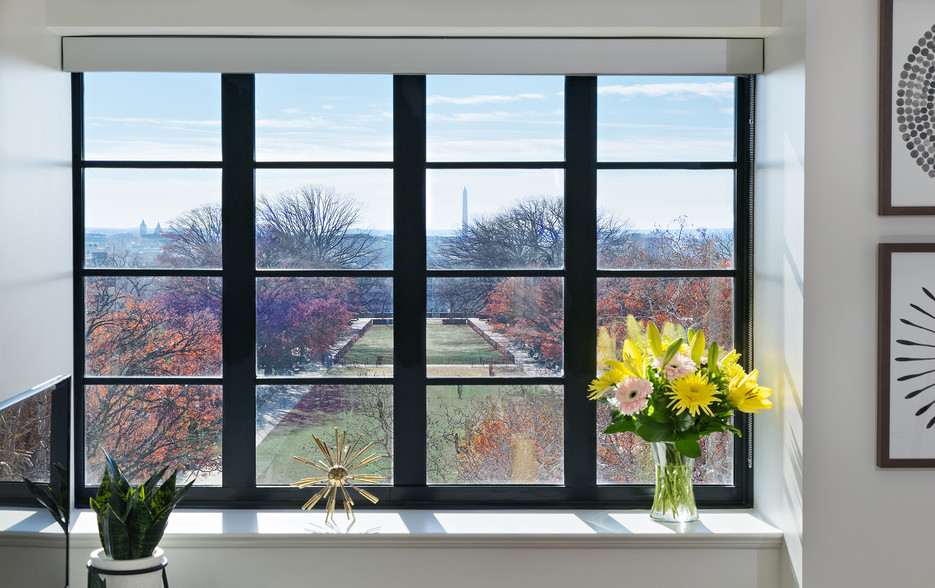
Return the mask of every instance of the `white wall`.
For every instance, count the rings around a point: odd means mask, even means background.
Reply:
[[[43,4],[30,0],[0,0],[0,237],[0,400],[24,391],[52,377],[72,371],[71,297],[71,174],[69,77],[60,71],[60,43],[56,36],[44,29]]]
[[[882,218],[876,215],[877,151],[877,0],[810,0],[807,4],[805,226],[805,272],[806,278],[804,383],[806,392],[804,492],[804,577],[808,586],[928,586],[932,584],[932,549],[935,525],[935,472],[928,470],[880,470],[875,467],[876,289],[876,244],[883,241],[935,241],[935,217]]]
[[[802,586],[803,400],[803,310],[805,302],[804,266],[805,140],[805,0],[784,0],[783,29],[765,41],[765,73],[757,79],[757,134],[755,230],[756,272],[755,293],[755,361],[762,383],[774,389],[774,409],[755,417],[755,506],[766,519],[783,531],[785,539],[780,568],[783,588]]]

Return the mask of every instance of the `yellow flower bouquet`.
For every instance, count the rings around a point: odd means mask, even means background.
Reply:
[[[693,460],[701,455],[700,439],[710,434],[725,431],[741,434],[730,422],[734,411],[752,413],[773,406],[768,398],[773,391],[757,384],[757,370],[747,373],[738,363],[740,354],[733,350],[723,354],[716,342],[707,347],[704,332],[688,329],[687,337],[665,338],[651,321],[644,334],[635,332],[623,343],[621,360],[605,360],[607,369],[590,384],[589,398],[612,405],[611,423],[604,432],[608,434],[630,432],[650,443],[656,463],[656,487],[651,515],[654,519],[669,522],[688,522],[698,519],[691,482]]]

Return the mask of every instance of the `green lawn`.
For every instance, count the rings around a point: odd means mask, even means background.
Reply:
[[[393,327],[389,325],[374,325],[353,346],[343,360],[349,364],[374,364],[393,365]]]
[[[491,363],[502,364],[508,361],[504,354],[495,349],[468,325],[451,325],[427,324],[426,331],[427,364],[437,364],[483,365]],[[350,349],[343,361],[348,364],[391,364],[393,360],[393,327],[388,325],[375,325]]]
[[[449,325],[427,324],[426,329],[426,336],[427,364],[467,364],[504,363],[508,361],[504,354],[495,349],[468,325]]]
[[[315,461],[321,456],[312,435],[333,440],[333,428],[355,435],[375,430],[373,386],[342,385],[338,386],[316,386],[300,401],[257,447],[257,484],[286,484],[317,475],[316,470],[292,459],[296,455]],[[454,447],[454,434],[464,435],[465,419],[480,419],[482,408],[503,399],[523,397],[522,387],[498,385],[492,380],[490,385],[471,385],[457,386],[430,386],[425,393],[428,424],[428,465],[432,481],[438,483],[458,482],[457,457]],[[495,349],[467,325],[445,325],[431,324],[426,327],[428,352],[428,375],[433,377],[454,376],[489,376],[490,363],[506,361],[505,355]],[[363,367],[351,365],[336,365],[328,370],[327,376],[392,377],[392,326],[378,325],[373,327],[355,344],[346,357],[347,364],[357,362],[369,364]],[[493,366],[496,376],[522,376],[519,366],[501,363]],[[391,476],[391,459],[386,457],[367,469],[369,473]],[[392,399],[388,387],[383,401],[390,419]],[[539,394],[543,390],[537,386],[525,386],[526,393]],[[383,366],[373,366],[376,355],[382,356]]]
[[[314,434],[330,446],[334,445],[334,427],[340,432],[347,430],[351,446],[359,434],[365,434],[363,444],[373,441],[376,445],[366,453],[380,453],[385,457],[365,469],[367,473],[391,476],[392,462],[376,431],[375,404],[377,399],[382,401],[387,414],[392,415],[392,402],[390,386],[337,386],[316,386],[305,396],[261,442],[256,449],[257,473],[257,483],[281,485],[298,481],[302,478],[319,476],[319,470],[294,460],[292,456],[298,456],[314,461],[324,458],[313,438]]]

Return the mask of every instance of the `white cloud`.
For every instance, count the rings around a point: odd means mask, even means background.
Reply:
[[[495,112],[471,113],[456,113],[447,115],[437,114],[431,114],[426,117],[428,121],[435,122],[497,122],[515,119],[516,114],[500,111]]]
[[[280,110],[283,113],[292,115],[301,113],[300,109],[296,108],[285,108]]]
[[[182,161],[197,160],[207,161],[220,159],[221,153],[220,137],[213,138],[205,137],[178,137],[161,141],[144,139],[126,140],[87,137],[85,155],[87,159],[112,160],[178,160]]]
[[[733,161],[734,150],[733,137],[729,135],[721,139],[715,136],[707,137],[669,137],[635,136],[624,139],[598,139],[598,159],[604,161]]]
[[[477,95],[465,97],[453,97],[438,95],[429,96],[426,104],[448,103],[452,104],[467,105],[512,102],[528,99],[535,100],[545,99],[545,95],[534,93],[526,93],[515,95]]]
[[[331,125],[330,121],[318,118],[311,117],[299,119],[261,119],[256,121],[256,128],[287,129],[309,129],[326,127]]]
[[[490,161],[494,160],[513,161],[562,161],[564,154],[564,142],[562,138],[543,138],[532,141],[520,138],[465,139],[455,140],[446,137],[431,136],[427,138],[427,158],[431,161]]]
[[[683,100],[698,97],[706,97],[720,100],[734,97],[734,82],[680,82],[678,83],[655,83],[603,86],[598,88],[598,95],[642,96],[657,97],[664,97],[676,100]]]
[[[329,104],[325,104],[321,106],[322,109],[327,110],[331,110],[335,108],[333,105]]]
[[[222,121],[218,120],[194,120],[172,119],[133,117],[88,117],[88,120],[97,123],[114,123],[135,125],[146,124],[165,126],[212,126],[219,127]]]
[[[718,112],[728,115],[732,115],[735,113],[735,109],[732,107],[727,107],[729,108],[724,108],[718,109]]]

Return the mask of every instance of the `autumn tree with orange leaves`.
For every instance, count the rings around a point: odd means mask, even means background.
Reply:
[[[562,412],[563,408],[561,389],[545,386],[502,387],[503,392],[449,413],[447,427],[450,442],[454,444],[456,479],[447,481],[462,483],[562,483],[564,474],[564,436]],[[464,431],[456,436],[453,431]]]
[[[107,278],[89,278],[86,289],[86,373],[90,376],[210,376],[220,373],[221,361],[220,321],[212,312],[205,309],[179,313],[171,308],[167,294],[176,278]],[[90,479],[100,475],[103,459],[102,447],[115,456],[128,476],[139,478],[166,464],[175,464],[191,474],[220,471],[221,392],[219,386],[120,384],[87,386],[85,431],[86,465]]]

